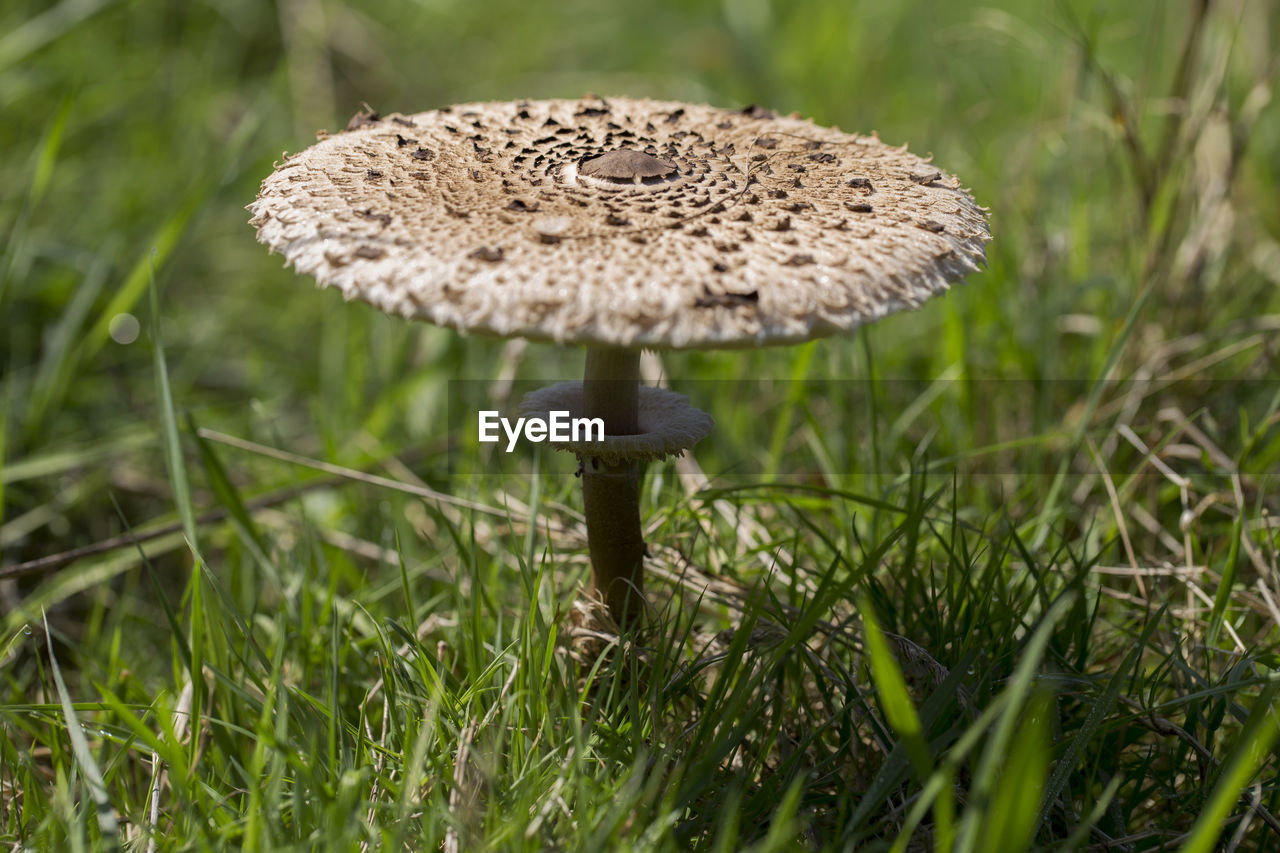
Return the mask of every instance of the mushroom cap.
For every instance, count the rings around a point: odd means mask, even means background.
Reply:
[[[847,330],[923,301],[981,265],[989,235],[985,213],[955,178],[901,147],[753,107],[737,111],[663,100],[589,99],[465,104],[412,115],[361,113],[348,128],[279,163],[250,208],[259,239],[299,271],[383,310],[472,333],[604,346],[668,349],[736,347],[792,343]]]

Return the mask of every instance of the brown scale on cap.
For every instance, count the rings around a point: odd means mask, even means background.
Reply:
[[[299,271],[384,310],[471,332],[614,347],[707,348],[789,343],[847,330],[925,300],[980,265],[989,236],[985,213],[951,175],[903,148],[759,109],[736,111],[673,102],[589,99],[470,104],[407,116],[363,112],[350,127],[287,159],[265,182],[252,210],[259,237]],[[757,294],[749,304],[732,295]]]
[[[646,178],[666,178],[677,172],[676,166],[655,156],[645,153],[623,148],[584,161],[579,168],[580,174],[620,183],[643,183]]]

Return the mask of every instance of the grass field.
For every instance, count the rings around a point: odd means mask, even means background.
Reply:
[[[907,2],[384,0],[349,5],[332,0],[7,0],[0,9],[0,846],[14,850],[953,850],[1280,851],[1277,673],[1280,669],[1280,177],[1280,9],[1266,0]],[[769,106],[930,152],[992,211],[988,268],[942,298],[842,339],[750,352],[661,354],[661,372],[718,420],[690,463],[649,466],[643,490],[653,616],[637,635],[586,635],[573,617],[589,575],[573,460],[547,453],[504,473],[480,458],[459,423],[459,393],[492,398],[581,373],[580,351],[479,339],[388,317],[297,277],[255,241],[245,208],[277,159],[344,125],[362,102],[407,113],[467,100],[578,96],[589,92]]]

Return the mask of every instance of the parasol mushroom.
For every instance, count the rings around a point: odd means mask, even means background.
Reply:
[[[584,500],[594,584],[621,625],[635,620],[644,608],[638,462],[678,454],[711,432],[712,420],[675,393],[639,386],[640,349],[732,348],[794,343],[846,331],[922,302],[980,265],[989,238],[985,213],[955,179],[901,147],[753,107],[737,111],[675,102],[590,98],[467,104],[412,115],[359,113],[345,130],[285,159],[265,181],[251,210],[259,238],[297,270],[382,310],[473,333],[586,346],[585,382],[558,385],[529,394],[520,406],[527,415],[561,410],[605,421],[606,440],[589,444],[561,443],[582,460]]]

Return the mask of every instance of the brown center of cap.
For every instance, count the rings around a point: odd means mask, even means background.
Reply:
[[[581,163],[579,170],[582,175],[623,183],[628,183],[650,179],[663,179],[672,176],[677,170],[675,164],[645,153],[625,148],[609,152]]]

